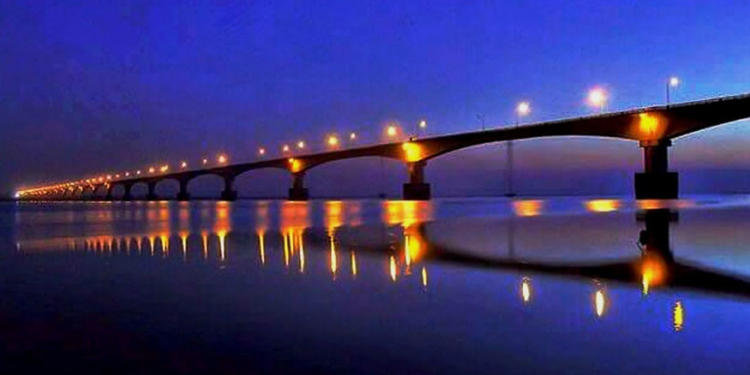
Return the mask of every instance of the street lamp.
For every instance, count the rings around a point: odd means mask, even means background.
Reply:
[[[354,132],[352,132],[349,134],[349,138],[351,142],[352,141],[356,140],[357,136],[358,135]]]
[[[427,127],[427,121],[424,119],[423,119],[418,122],[418,127],[417,131],[414,132],[418,134],[420,130],[423,132],[425,132]]]
[[[227,163],[227,156],[223,154],[220,154],[217,160],[219,164],[223,164]]]
[[[516,108],[516,126],[518,126],[520,122],[520,118],[525,116],[529,114],[531,110],[530,104],[525,101],[521,101],[523,102],[519,102]]]
[[[202,163],[204,166],[208,164],[208,160],[207,158],[203,158],[202,161]]]
[[[513,185],[513,141],[509,139],[506,143],[507,160],[506,181],[506,191],[505,196],[510,197],[515,196]],[[515,112],[516,112],[516,117],[515,126],[517,127],[520,122],[520,118],[529,114],[531,110],[530,104],[526,101],[522,101],[517,104]]]
[[[327,143],[329,147],[334,148],[338,146],[339,142],[339,141],[338,137],[334,135],[330,135],[327,140]]]
[[[396,126],[392,125],[391,125],[387,127],[386,132],[387,136],[393,138],[391,137],[395,137],[398,134],[398,130]]]
[[[290,151],[290,146],[286,144],[284,144],[282,148],[282,150],[285,154],[286,153]]]
[[[592,107],[599,108],[600,112],[603,112],[607,99],[607,95],[603,88],[596,87],[590,90],[588,94],[588,102]]]
[[[297,142],[297,148],[302,149],[306,148],[305,147],[305,142],[302,140],[301,140]]]
[[[671,77],[670,77],[666,84],[666,104],[669,105],[670,103],[670,94],[671,88],[676,88],[680,83],[679,77],[673,76]]]
[[[187,168],[188,165],[186,161],[182,161],[180,165],[181,168],[183,169]]]
[[[484,131],[485,129],[485,115],[483,114],[478,114],[480,113],[476,114],[476,118],[481,121],[481,130]]]
[[[264,156],[266,152],[265,148],[262,147],[258,149],[258,152],[259,156]]]

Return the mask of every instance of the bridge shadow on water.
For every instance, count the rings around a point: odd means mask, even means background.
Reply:
[[[429,259],[481,268],[522,271],[564,276],[590,278],[627,283],[640,283],[645,294],[652,287],[688,288],[696,291],[716,293],[745,298],[750,298],[750,281],[745,277],[728,273],[726,271],[684,261],[675,260],[673,252],[669,245],[669,222],[677,213],[666,210],[650,210],[642,213],[646,226],[633,249],[641,254],[630,261],[595,264],[551,264],[547,262],[535,262],[530,260],[504,259],[474,255],[457,248],[451,248],[433,244],[429,245]]]

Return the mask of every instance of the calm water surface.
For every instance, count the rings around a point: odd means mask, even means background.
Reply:
[[[750,370],[750,197],[703,196],[672,202],[636,202],[618,199],[559,198],[545,199],[447,199],[424,203],[372,200],[289,202],[278,201],[107,203],[9,203],[0,205],[0,367],[3,373],[31,369],[96,372],[341,373],[383,374],[480,373],[556,374],[613,373],[747,374]]]

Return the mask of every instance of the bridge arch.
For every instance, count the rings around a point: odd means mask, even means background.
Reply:
[[[261,168],[246,170],[236,176],[235,181],[235,189],[250,197],[265,198],[283,198],[287,196],[288,192],[287,190],[293,179],[293,175],[288,169],[277,167],[272,167],[268,168]]]
[[[224,176],[217,173],[202,173],[191,176],[184,181],[185,187],[184,185],[185,193],[189,194],[189,196],[209,196],[214,197],[218,195],[215,191],[222,191]]]
[[[392,157],[384,157],[369,155],[364,155],[349,159],[328,160],[305,169],[305,183],[313,189],[316,196],[353,196],[357,197],[398,196],[399,192],[398,186],[408,177],[408,164],[403,160]],[[366,188],[362,190],[361,181],[370,181]],[[346,179],[342,175],[341,170],[346,170]]]

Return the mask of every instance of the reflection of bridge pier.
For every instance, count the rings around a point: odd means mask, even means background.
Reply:
[[[677,220],[677,213],[667,209],[651,209],[643,212],[639,215],[638,219],[645,222],[645,229],[640,232],[639,238],[638,242],[643,246],[644,253],[657,254],[663,258],[668,263],[673,263],[674,259],[670,243],[670,222]]]
[[[635,174],[635,193],[636,199],[676,199],[678,196],[678,173],[668,171],[668,157],[667,148],[671,145],[671,141],[667,139],[656,141],[641,141],[639,145],[643,148],[644,154],[644,172]]]

